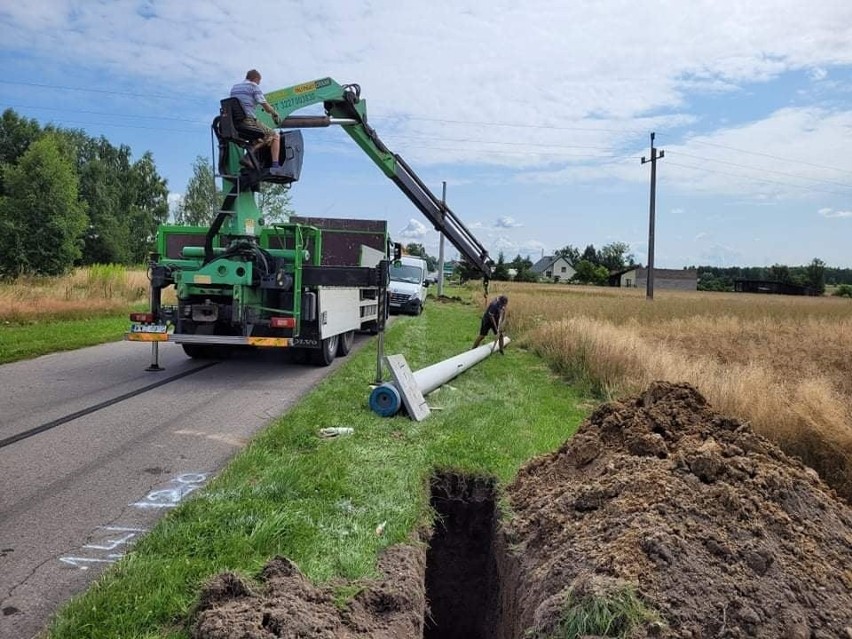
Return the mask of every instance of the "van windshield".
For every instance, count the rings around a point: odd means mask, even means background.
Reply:
[[[422,269],[419,267],[411,265],[402,265],[396,266],[392,264],[389,273],[391,280],[419,284],[422,279]]]

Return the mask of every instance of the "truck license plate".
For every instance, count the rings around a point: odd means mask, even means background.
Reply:
[[[142,333],[167,333],[167,326],[159,324],[131,324],[131,332]]]

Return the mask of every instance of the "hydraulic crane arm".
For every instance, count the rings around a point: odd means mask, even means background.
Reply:
[[[436,230],[444,234],[458,251],[487,278],[491,276],[493,263],[486,250],[455,214],[436,197],[400,156],[391,152],[381,141],[373,128],[367,123],[366,100],[360,99],[360,87],[355,84],[340,85],[329,77],[266,93],[267,101],[273,106],[282,119],[277,126],[299,128],[325,127],[335,124],[341,125],[346,132],[373,161],[399,188],[432,224]],[[293,112],[316,103],[323,103],[326,116],[292,116]],[[272,121],[266,113],[259,109],[256,117],[272,125]]]

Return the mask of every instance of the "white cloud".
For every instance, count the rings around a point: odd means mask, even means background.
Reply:
[[[595,243],[615,232],[634,237],[647,210],[649,167],[640,165],[639,156],[648,155],[648,131],[655,131],[666,156],[658,165],[658,209],[678,216],[675,225],[661,215],[658,246],[665,246],[667,233],[688,239],[708,229],[723,237],[712,216],[737,215],[737,250],[751,244],[749,221],[789,228],[821,207],[832,207],[823,217],[847,218],[852,166],[852,90],[851,3],[846,0],[777,3],[771,0],[637,3],[626,0],[591,2],[437,0],[431,3],[316,1],[310,3],[257,0],[249,13],[223,0],[192,2],[42,0],[34,3],[6,2],[0,10],[0,47],[6,102],[48,109],[24,114],[45,120],[62,111],[73,127],[86,111],[119,114],[118,122],[98,117],[118,143],[149,144],[126,139],[147,127],[157,162],[172,187],[182,191],[193,155],[209,152],[209,123],[219,101],[248,68],[259,67],[267,91],[330,75],[340,82],[358,82],[369,105],[370,119],[389,148],[403,156],[431,187],[445,180],[451,185],[450,204],[480,239],[499,241],[508,252],[525,250],[513,216],[521,209],[525,237],[548,237],[548,246]],[[358,162],[370,162],[342,131],[306,131],[305,171],[295,193],[300,210],[339,214],[383,215],[411,241],[433,242],[433,232],[406,223],[411,210],[399,208],[398,193],[367,192],[376,175],[357,172]],[[850,259],[838,237],[818,234],[834,224],[811,224],[806,230],[811,253],[826,247],[829,263]],[[636,24],[664,24],[669,35],[651,40]],[[767,236],[773,255],[789,251],[787,244]],[[575,214],[570,228],[553,214]],[[63,91],[59,87],[93,88],[97,92]],[[438,31],[422,28],[437,21],[446,26]],[[287,20],[257,20],[256,16],[282,16]]]
[[[507,216],[502,216],[497,219],[495,223],[495,227],[505,229],[522,227],[523,224],[515,221],[513,217]]]
[[[852,210],[836,210],[829,208],[823,208],[819,210],[819,214],[827,218],[852,218]]]
[[[680,125],[694,118],[688,111],[690,92],[736,91],[742,83],[765,81],[790,70],[806,70],[819,79],[829,66],[852,63],[847,25],[852,23],[852,3],[832,0],[788,4],[782,11],[773,2],[641,3],[611,0],[597,3],[557,3],[535,0],[519,4],[508,0],[487,4],[473,2],[401,3],[377,0],[367,5],[340,0],[287,4],[287,20],[257,20],[257,15],[280,15],[282,6],[275,0],[258,0],[247,13],[224,0],[170,3],[44,1],[35,3],[6,3],[0,18],[7,51],[19,47],[45,59],[98,67],[125,77],[149,78],[166,92],[179,85],[182,92],[221,94],[250,67],[260,67],[268,90],[333,73],[340,82],[359,82],[370,101],[372,119],[388,123],[388,138],[405,143],[417,162],[474,162],[519,167],[583,160],[620,153],[631,138],[655,128]],[[636,24],[663,23],[678,37],[658,38],[651,44]],[[259,56],[257,43],[286,42],[287,57]],[[438,19],[445,25],[439,32],[421,27]],[[504,127],[515,123],[543,127],[519,130]],[[369,33],[382,33],[382,38],[364,39]]]
[[[697,241],[705,239],[711,236],[710,235],[710,234],[706,232],[700,232],[693,238]]]
[[[427,235],[428,231],[427,227],[417,220],[412,218],[404,228],[399,233],[399,237],[414,240],[422,240]]]
[[[828,76],[828,72],[825,68],[821,67],[816,67],[809,70],[808,74],[811,80],[817,82],[825,80]]]

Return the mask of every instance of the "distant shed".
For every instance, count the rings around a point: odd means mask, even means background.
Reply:
[[[679,290],[697,290],[697,271],[693,269],[660,269],[654,268],[654,289]],[[648,269],[644,267],[636,267],[612,273],[609,277],[609,285],[616,287],[629,287],[645,288],[647,284]]]
[[[816,289],[807,286],[775,281],[746,279],[734,279],[734,288],[735,292],[757,293],[793,295],[819,296],[820,292]]]

